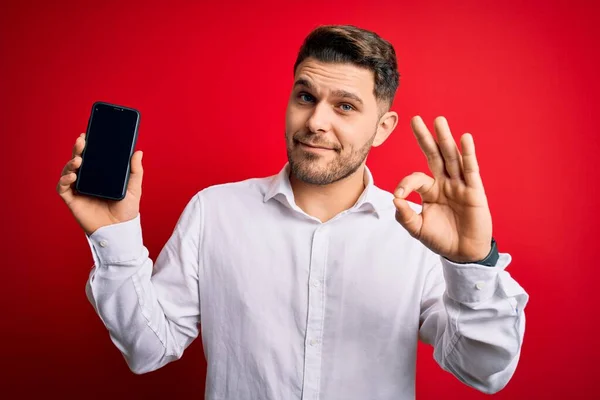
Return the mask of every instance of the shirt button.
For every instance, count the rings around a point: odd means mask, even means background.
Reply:
[[[313,346],[314,346],[319,342],[315,339],[311,339],[310,341],[310,345]]]
[[[318,280],[314,279],[312,280],[312,284],[314,287],[318,287],[320,286],[320,282]]]
[[[105,247],[109,244],[108,243],[106,240],[101,240],[99,243],[100,246],[104,248]]]
[[[478,290],[482,290],[484,288],[485,284],[482,282],[477,282],[475,285],[476,289]]]

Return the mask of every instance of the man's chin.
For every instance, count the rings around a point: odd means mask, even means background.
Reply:
[[[308,162],[304,161],[299,163],[291,162],[291,171],[295,178],[308,184],[317,185],[326,185],[332,182],[334,177],[331,175],[331,171],[325,166],[318,165],[318,162]]]

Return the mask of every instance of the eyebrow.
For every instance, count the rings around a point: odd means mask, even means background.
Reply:
[[[335,89],[330,93],[335,97],[339,97],[344,98],[351,99],[362,105],[364,104],[361,98],[357,95],[348,91],[340,89]],[[294,83],[294,87],[303,86],[310,90],[314,90],[315,88],[311,82],[304,78],[300,78]]]

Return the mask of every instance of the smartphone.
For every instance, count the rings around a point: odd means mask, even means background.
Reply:
[[[75,188],[78,193],[112,200],[121,200],[125,197],[130,173],[130,163],[137,140],[140,120],[140,112],[135,109],[104,102],[95,102],[92,107],[86,133],[86,143],[82,153],[82,162],[78,170]]]

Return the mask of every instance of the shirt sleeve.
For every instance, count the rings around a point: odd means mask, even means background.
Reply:
[[[140,215],[129,221],[103,227],[87,237],[93,256],[94,264],[86,284],[86,295],[108,331],[112,341],[123,355],[131,371],[137,374],[153,371],[181,357],[184,351],[199,334],[200,308],[199,283],[198,279],[199,247],[202,220],[201,215],[202,210],[200,197],[198,193],[186,205],[169,239],[154,263],[143,243]]]
[[[520,355],[525,329],[525,316],[524,309],[528,301],[528,295],[506,270],[511,261],[511,255],[501,252],[496,266],[492,267],[475,264],[457,264],[435,254],[435,263],[427,275],[422,298],[420,321],[420,340],[434,346],[434,359],[443,369],[451,373],[462,382],[484,393],[493,394],[504,388],[515,372]]]

